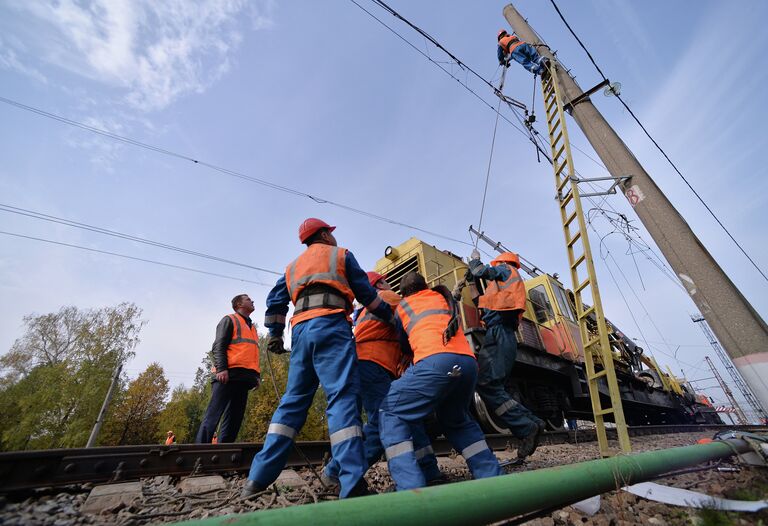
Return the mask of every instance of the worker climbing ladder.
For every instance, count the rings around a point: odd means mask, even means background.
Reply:
[[[604,418],[611,414],[616,425],[620,449],[624,453],[632,451],[623,411],[609,339],[609,333],[602,307],[579,189],[572,158],[560,88],[555,74],[544,74],[541,81],[554,169],[557,194],[565,238],[581,339],[583,344],[587,378],[601,456],[609,456],[616,453],[609,448]],[[607,387],[609,404],[604,406],[600,394],[601,379]],[[589,330],[587,322],[592,319],[597,335]],[[584,298],[591,295],[591,306],[585,305]],[[551,68],[557,67],[553,62]]]

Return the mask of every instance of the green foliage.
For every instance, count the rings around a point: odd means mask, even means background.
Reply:
[[[194,442],[195,437],[205,412],[210,395],[210,374],[206,372],[206,359],[202,366],[197,369],[195,382],[191,388],[180,386],[174,389],[170,400],[158,418],[159,424],[158,433],[164,436],[166,431],[171,430],[175,432],[177,443],[190,443]]]
[[[261,336],[259,340],[260,354],[260,361],[262,384],[256,392],[250,396],[243,424],[237,440],[257,442],[263,441],[272,416],[286,387],[288,371],[289,355],[271,355],[266,350],[266,337]],[[326,415],[326,401],[323,391],[319,389],[314,399],[305,424],[297,438],[301,440],[323,440],[328,438]]]
[[[165,377],[163,368],[158,363],[151,363],[136,379],[131,381],[125,391],[113,405],[105,423],[98,443],[104,445],[149,444],[162,441],[163,435],[159,430],[160,415],[164,408],[169,389],[168,381]]]
[[[3,374],[0,378],[0,419],[4,424],[0,432],[0,450],[7,450],[80,447],[85,445],[116,366],[131,358],[141,329],[145,322],[140,320],[141,310],[133,303],[123,303],[116,306],[90,310],[82,310],[71,306],[61,308],[58,312],[41,315],[32,314],[24,318],[25,332],[0,359]]]

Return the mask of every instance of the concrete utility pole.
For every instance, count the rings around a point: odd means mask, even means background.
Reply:
[[[713,374],[730,403],[732,407],[735,411],[740,425],[747,425],[748,421],[743,411],[737,402],[732,392],[729,387],[724,381],[715,367],[711,359],[706,355],[705,358]]]
[[[677,275],[702,314],[763,407],[768,407],[768,326],[724,272],[628,148],[568,73],[556,60],[546,45],[535,33],[518,11],[510,4],[503,9],[504,16],[519,37],[535,46],[541,54],[557,64],[556,73],[564,95],[564,104],[572,103],[571,114],[613,177],[632,176],[619,184],[623,193]]]
[[[118,363],[116,367],[108,390],[106,396],[95,423],[85,448],[89,448],[94,446],[104,420],[105,416],[114,393],[114,391],[122,369],[122,363]]]

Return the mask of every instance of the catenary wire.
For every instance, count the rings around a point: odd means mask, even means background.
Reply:
[[[251,283],[262,286],[272,287],[273,285],[267,283],[216,273],[173,264],[123,254],[97,249],[82,246],[48,239],[31,236],[5,231],[0,231],[0,234],[62,246],[108,255],[124,258],[181,270],[244,282]]]
[[[239,172],[183,154],[98,128],[31,106],[0,96],[0,101],[11,106],[43,116],[71,126],[79,128],[131,145],[190,162],[230,176],[286,193],[310,199],[319,204],[327,204],[360,215],[386,223],[417,231],[436,237],[467,245],[465,241],[379,215],[338,202],[327,199]]]
[[[768,276],[758,265],[731,233],[711,208],[704,200],[667,154],[628,105],[621,97],[618,93],[614,93],[616,97],[623,106],[649,139],[659,151],[696,197],[723,230],[765,280],[768,281]],[[585,45],[575,32],[567,21],[554,0],[550,0],[561,20],[587,56],[603,80],[609,80],[600,68]]]
[[[487,194],[491,171],[498,126],[501,106],[503,98],[499,97],[498,105],[496,109],[496,116],[494,125],[487,169],[479,218],[478,227],[477,231],[482,231],[482,226],[485,207]],[[500,82],[499,91],[501,93],[503,89],[505,76],[507,69],[506,64],[503,68],[502,74]],[[477,248],[477,244],[479,241],[479,235],[475,241],[475,248]]]
[[[64,225],[141,243],[156,247],[178,252],[216,261],[230,264],[276,275],[282,275],[282,273],[267,269],[195,251],[172,245],[143,238],[88,224],[54,216],[10,205],[0,203],[0,211],[7,212]]]

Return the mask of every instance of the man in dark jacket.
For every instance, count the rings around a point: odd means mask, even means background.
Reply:
[[[260,384],[258,336],[255,326],[249,316],[254,310],[254,304],[247,294],[241,294],[232,298],[232,306],[235,313],[225,316],[218,324],[212,351],[214,362],[211,399],[196,437],[196,443],[211,443],[220,419],[222,422],[218,437],[218,443],[235,442],[244,414],[249,390],[257,388]]]

